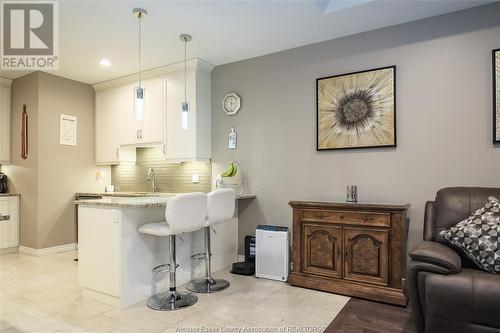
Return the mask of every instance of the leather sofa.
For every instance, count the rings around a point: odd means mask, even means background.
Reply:
[[[435,200],[427,202],[425,208],[423,241],[413,248],[409,255],[411,259],[408,265],[407,279],[412,309],[412,315],[418,331],[429,333],[439,332],[468,333],[485,333],[500,332],[500,274],[492,274],[479,269],[475,264],[460,251],[453,249],[445,239],[438,234],[443,230],[448,229],[486,204],[489,196],[500,198],[500,188],[453,187],[441,189],[437,194]]]

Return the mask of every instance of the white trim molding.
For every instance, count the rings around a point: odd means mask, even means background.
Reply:
[[[36,249],[28,247],[23,246],[19,246],[19,253],[21,253],[36,256],[42,256],[59,253],[66,252],[74,251],[78,248],[76,243],[70,243],[72,244],[68,244],[57,246],[39,249]]]
[[[171,73],[179,72],[184,70],[184,61],[172,64],[155,68],[141,72],[141,79],[146,80],[151,78],[155,78],[164,76]],[[96,91],[112,88],[128,84],[137,82],[137,73],[113,79],[97,83],[92,85]],[[186,64],[187,69],[190,70],[192,69],[202,71],[209,73],[212,71],[215,66],[200,58],[196,57],[188,60]]]
[[[0,78],[0,86],[10,88],[12,83],[12,80],[7,78],[1,77]]]

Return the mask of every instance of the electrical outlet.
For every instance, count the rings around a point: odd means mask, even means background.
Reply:
[[[197,184],[199,183],[199,174],[192,174],[192,183]]]

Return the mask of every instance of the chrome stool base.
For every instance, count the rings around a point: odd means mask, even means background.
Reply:
[[[195,294],[187,292],[172,292],[168,291],[162,293],[151,296],[148,300],[147,305],[150,309],[161,311],[172,311],[177,310],[188,307],[193,305],[197,302],[198,298]]]
[[[198,293],[213,293],[221,291],[229,287],[230,283],[226,280],[222,279],[211,279],[204,278],[191,281],[186,285],[186,289],[193,292]]]

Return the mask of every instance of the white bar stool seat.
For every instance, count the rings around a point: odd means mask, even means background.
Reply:
[[[207,195],[203,193],[189,193],[177,195],[168,200],[165,214],[167,222],[150,223],[140,226],[138,230],[141,233],[159,237],[169,237],[170,243],[170,263],[167,265],[163,265],[156,267],[168,266],[167,270],[170,274],[170,286],[169,291],[154,295],[149,298],[147,304],[151,309],[167,311],[179,309],[190,306],[196,303],[198,299],[196,295],[191,293],[177,292],[176,287],[176,246],[175,248],[176,235],[183,233],[195,231],[204,227],[206,223],[207,209]]]
[[[211,266],[211,259],[212,255],[211,251],[210,230],[212,226],[230,221],[234,216],[236,200],[236,192],[232,189],[221,189],[210,192],[207,196],[207,218],[204,225],[205,237],[205,253],[197,254],[192,256],[193,259],[200,258],[205,260],[205,277],[195,280],[190,281],[186,287],[187,290],[198,293],[214,293],[228,288],[230,284],[227,280],[221,279],[215,279],[212,277]]]

